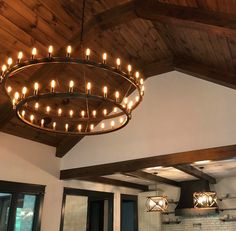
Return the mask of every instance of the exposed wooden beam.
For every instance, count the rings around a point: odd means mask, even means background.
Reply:
[[[201,171],[195,167],[194,167],[191,165],[177,165],[173,167],[179,170],[195,177],[199,179],[206,180],[210,183],[212,184],[216,184],[216,179],[213,177]]]
[[[215,83],[221,85],[231,88],[236,89],[236,75],[231,73],[225,72],[220,71],[218,68],[213,68],[200,63],[189,61],[191,60],[184,59],[180,59],[175,61],[174,62],[175,70],[179,71],[186,74]]]
[[[132,188],[144,191],[148,191],[148,186],[134,183],[130,182],[124,181],[113,179],[108,178],[104,177],[101,177],[97,176],[99,177],[95,177],[85,178],[81,179],[81,180],[93,182],[105,184],[116,186],[123,187]]]
[[[60,179],[68,179],[99,176],[111,175],[115,173],[123,173],[135,171],[146,168],[158,166],[171,166],[183,164],[190,164],[196,161],[207,160],[215,160],[213,161],[228,159],[236,157],[236,145],[232,145],[230,146],[226,146],[206,149],[190,151],[182,152],[173,154],[163,155],[145,158],[131,160],[113,163],[92,166],[62,170],[60,174]]]
[[[158,183],[162,183],[178,187],[180,187],[179,183],[173,180],[168,179],[160,176],[155,175],[139,170],[140,171],[129,172],[124,174],[126,175],[138,178],[139,179],[141,179],[151,181]]]
[[[147,1],[139,0],[135,0],[135,11],[138,17],[154,21],[158,21],[167,24],[171,24],[184,27],[188,27],[192,29],[203,30],[210,32],[216,33],[221,35],[232,36],[236,36],[236,16],[232,14],[220,13],[222,12],[209,11],[193,7],[180,6],[167,3],[162,3],[158,1],[154,0],[145,0]]]

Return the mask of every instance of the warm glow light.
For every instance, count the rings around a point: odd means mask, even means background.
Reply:
[[[45,123],[44,119],[41,119],[41,127],[44,127],[44,123]]]
[[[2,67],[2,71],[3,73],[7,70],[7,66],[4,64]]]
[[[113,121],[111,121],[111,127],[113,128],[115,126],[115,122]]]
[[[103,112],[103,113],[106,117],[107,113],[107,109],[104,109]]]
[[[119,91],[117,91],[116,90],[115,95],[116,100],[118,100],[120,96]]]
[[[91,83],[89,81],[87,84],[87,93],[89,94],[91,91]]]
[[[19,100],[20,96],[19,92],[15,92],[14,97],[16,101]]]
[[[61,116],[62,114],[62,109],[60,107],[58,110],[58,116]]]
[[[80,124],[79,123],[78,127],[77,127],[79,132],[81,132],[82,128],[82,125]]]
[[[203,208],[218,207],[217,202],[217,197],[216,192],[210,191],[208,192],[195,192],[193,195],[194,208]]]
[[[143,85],[144,81],[141,77],[140,82],[140,84]]]
[[[35,104],[35,108],[37,111],[39,107],[39,103],[37,101]]]
[[[23,97],[25,97],[25,96],[27,92],[27,88],[25,87],[23,87],[22,90]]]
[[[124,120],[121,116],[120,121],[121,125],[124,121]]]
[[[50,113],[51,109],[50,106],[47,106],[46,108],[46,112],[49,113]]]
[[[148,212],[165,212],[168,208],[168,201],[166,196],[150,196],[152,197],[147,197],[146,205],[147,211]]]
[[[81,111],[81,115],[83,119],[85,116],[85,111]]]
[[[197,161],[193,163],[197,165],[202,165],[210,163],[210,160],[203,160],[201,161]]]
[[[7,62],[8,66],[11,66],[13,62],[13,59],[12,58],[8,58]]]
[[[72,79],[69,83],[69,91],[72,92],[73,92],[74,85],[74,81]]]
[[[116,113],[118,109],[116,108],[118,107],[114,107],[113,111]]]
[[[91,132],[94,128],[94,125],[92,123],[90,126],[90,127]]]
[[[72,51],[72,47],[70,45],[68,46],[67,47],[67,56],[69,57],[70,56]]]
[[[124,99],[124,102],[127,106],[128,102],[128,98],[126,96]]]
[[[136,96],[135,99],[137,103],[139,100],[139,96]]]
[[[101,123],[101,128],[104,129],[105,128],[105,124],[103,123]]]
[[[34,119],[34,115],[31,115],[30,118],[31,123],[33,123]]]
[[[21,114],[24,119],[25,115],[25,111],[24,109],[21,113]]]
[[[71,109],[69,113],[70,117],[73,117],[74,111],[72,110]]]
[[[102,59],[103,57],[103,62],[105,65],[107,58],[107,53],[103,53]]]
[[[93,113],[93,117],[96,117],[97,112],[95,111],[97,110],[93,110],[92,115]]]
[[[36,83],[34,83],[34,90],[37,91],[38,91],[39,87],[39,85],[36,81]]]
[[[23,57],[23,52],[21,50],[18,54],[18,61],[20,62]]]
[[[53,46],[51,44],[48,49],[49,56],[51,56],[52,52],[53,52]]]
[[[87,48],[86,51],[86,57],[88,60],[91,52],[89,48]]]
[[[130,101],[128,105],[128,109],[131,110],[133,106],[133,101]]]
[[[53,80],[51,82],[51,90],[53,93],[56,85],[56,81],[54,80]]]
[[[10,93],[12,92],[12,87],[10,86],[7,87],[7,92]]]
[[[140,74],[137,70],[135,73],[135,77],[138,79],[140,76]]]
[[[34,47],[32,50],[32,58],[35,58],[33,57],[37,55],[37,49]]]
[[[128,73],[130,74],[132,70],[132,66],[129,64],[127,67]]]
[[[103,90],[104,96],[105,97],[107,97],[107,94],[108,90],[107,86],[104,86]]]
[[[53,122],[53,128],[55,131],[56,127],[56,122]]]
[[[68,131],[69,125],[67,124],[65,124],[65,129],[67,133]]]
[[[121,62],[120,58],[117,58],[116,61],[117,68],[119,68],[121,64]]]

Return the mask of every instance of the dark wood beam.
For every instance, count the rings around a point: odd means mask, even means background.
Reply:
[[[179,170],[195,177],[199,179],[206,180],[210,183],[212,184],[216,184],[216,179],[213,177],[201,171],[195,167],[194,167],[191,165],[177,165],[173,167]]]
[[[236,75],[231,73],[220,71],[219,68],[215,68],[207,66],[203,64],[191,61],[189,60],[191,59],[179,59],[175,61],[174,62],[175,70],[198,78],[202,79],[221,85],[231,88],[236,89]]]
[[[165,24],[172,24],[177,26],[186,27],[193,29],[202,30],[219,34],[224,36],[236,36],[236,16],[232,14],[220,13],[222,12],[209,11],[194,7],[180,6],[167,3],[162,3],[158,1],[154,0],[145,0],[147,1],[139,0],[135,0],[135,11],[138,17],[149,20],[153,21],[157,21],[161,22]]]
[[[134,183],[130,182],[124,181],[113,179],[108,178],[104,177],[101,177],[97,176],[99,177],[94,177],[79,179],[82,180],[92,182],[106,184],[120,187],[124,187],[136,189],[144,191],[148,191],[148,186]]]
[[[153,181],[153,182],[166,184],[178,187],[180,187],[180,184],[177,182],[173,180],[168,179],[160,176],[155,175],[139,170],[140,171],[129,172],[124,174],[126,175],[138,178],[139,179],[147,180],[148,181]]]
[[[123,173],[135,171],[146,168],[158,166],[171,166],[183,164],[190,164],[196,161],[209,160],[215,161],[220,160],[230,159],[231,158],[236,157],[236,145],[227,146],[205,149],[182,152],[173,154],[163,155],[145,158],[131,160],[112,163],[92,166],[62,170],[60,174],[60,179],[73,179],[87,177],[103,176],[107,175],[111,175],[115,173]]]

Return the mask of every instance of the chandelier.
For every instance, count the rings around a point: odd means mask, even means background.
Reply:
[[[193,195],[194,204],[194,208],[204,208],[217,207],[217,197],[216,192],[195,192]]]
[[[150,196],[152,197],[147,197],[146,206],[147,212],[165,212],[168,208],[168,201],[166,196]]]
[[[138,71],[133,71],[132,67],[129,63],[124,69],[120,58],[115,59],[109,58],[107,53],[100,54],[100,60],[95,58],[95,52],[88,48],[82,50],[83,56],[73,56],[73,48],[69,45],[65,50],[65,56],[54,56],[52,44],[50,45],[46,56],[40,57],[35,46],[32,50],[30,58],[26,58],[22,51],[19,52],[16,61],[9,57],[6,64],[2,65],[1,82],[13,105],[13,107],[19,119],[28,125],[44,131],[63,134],[78,135],[92,135],[112,132],[122,128],[127,125],[131,118],[132,112],[141,102],[144,94],[144,79]],[[68,65],[73,69],[76,65],[82,72],[72,78],[68,76],[66,80],[59,75],[47,80],[40,78],[30,81],[19,81],[19,73],[30,72],[32,67],[39,68],[43,66],[49,68],[54,65]],[[83,11],[81,35],[81,42],[82,44],[84,17],[84,4]],[[100,81],[97,75],[97,71],[101,74],[106,81]],[[124,86],[128,86],[128,90],[124,90]],[[118,87],[117,82],[123,82]],[[89,74],[85,71],[89,69]]]

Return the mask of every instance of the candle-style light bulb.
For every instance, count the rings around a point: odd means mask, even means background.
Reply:
[[[135,76],[137,80],[140,76],[140,73],[137,71],[136,70],[135,75]]]
[[[16,101],[15,97],[12,101],[13,109],[17,108],[16,107]]]
[[[48,54],[49,58],[51,58],[53,51],[53,46],[51,44],[48,49]]]
[[[38,94],[39,86],[39,85],[36,81],[34,84],[34,94],[37,95]]]
[[[32,59],[34,59],[37,54],[37,49],[34,47],[32,50]]]
[[[90,127],[90,131],[93,131],[94,127],[94,124],[91,124]]]
[[[39,103],[37,101],[35,104],[35,109],[38,110],[39,108]]]
[[[105,99],[107,96],[108,89],[107,86],[104,86],[103,91]]]
[[[21,113],[21,115],[24,119],[25,115],[25,111],[24,109]]]
[[[115,122],[113,121],[111,121],[111,127],[113,128],[115,126]]]
[[[93,110],[92,114],[95,119],[97,113],[96,110]]]
[[[7,70],[7,66],[5,65],[6,64],[2,65],[2,73],[3,73]]]
[[[119,121],[120,121],[121,125],[122,124],[124,120],[122,116]]]
[[[27,88],[25,86],[24,88],[23,86],[22,91],[23,98],[25,98],[25,96],[27,92]]]
[[[105,123],[101,123],[101,129],[104,129],[105,127]]]
[[[144,92],[145,88],[146,87],[142,86],[141,91]]]
[[[61,116],[62,114],[62,109],[60,107],[58,110],[58,116]]]
[[[133,101],[131,100],[128,105],[128,109],[131,110],[133,106]]]
[[[80,133],[82,129],[82,125],[80,123],[77,128]]]
[[[75,111],[71,110],[69,112],[70,117],[72,118],[74,114],[74,112]]]
[[[90,94],[91,92],[91,83],[89,81],[87,84],[87,88],[86,86],[87,90],[87,94]]]
[[[116,62],[117,69],[120,69],[121,61],[119,57],[118,59],[117,57]]]
[[[52,80],[50,86],[51,84],[51,92],[54,93],[56,84],[56,81],[54,80]]]
[[[115,93],[116,103],[119,99],[120,95],[119,91],[116,91]]]
[[[144,83],[144,81],[141,77],[140,82],[140,84],[143,85]]]
[[[127,66],[128,74],[130,75],[132,70],[132,66],[130,64]]]
[[[46,108],[46,112],[49,114],[51,110],[50,106],[47,106]]]
[[[107,114],[107,109],[104,109],[103,112],[104,116],[108,115]]]
[[[103,60],[103,64],[106,64],[107,57],[107,53],[103,53],[103,57],[102,55]]]
[[[23,52],[21,50],[18,54],[18,63],[20,63],[22,58],[23,58]]]
[[[74,85],[74,81],[71,80],[69,83],[69,92],[72,93],[73,91]]]
[[[89,60],[89,57],[91,52],[89,48],[87,48],[86,51],[86,59]]]
[[[113,111],[114,111],[115,114],[118,110],[117,107],[114,107]]]
[[[71,56],[72,48],[70,45],[68,46],[67,47],[67,57],[70,57]]]
[[[139,96],[136,96],[135,99],[137,103],[139,100]]]
[[[14,97],[15,100],[18,101],[20,97],[20,96],[19,92],[15,92]]]
[[[33,123],[34,119],[34,115],[31,115],[30,118],[31,123]]]
[[[65,124],[65,131],[68,132],[69,126],[68,124]]]
[[[125,96],[124,101],[125,105],[129,104],[128,103],[128,98],[126,97]]]
[[[10,86],[7,87],[7,92],[10,93],[12,92],[12,87]]]
[[[8,57],[7,63],[9,67],[12,65],[13,61],[14,60],[10,57],[9,59]]]
[[[56,128],[56,122],[53,122],[53,130],[57,129]]]
[[[85,111],[81,111],[81,117],[84,118],[85,116]]]
[[[41,119],[41,127],[44,127],[44,123],[45,123],[44,119]]]

